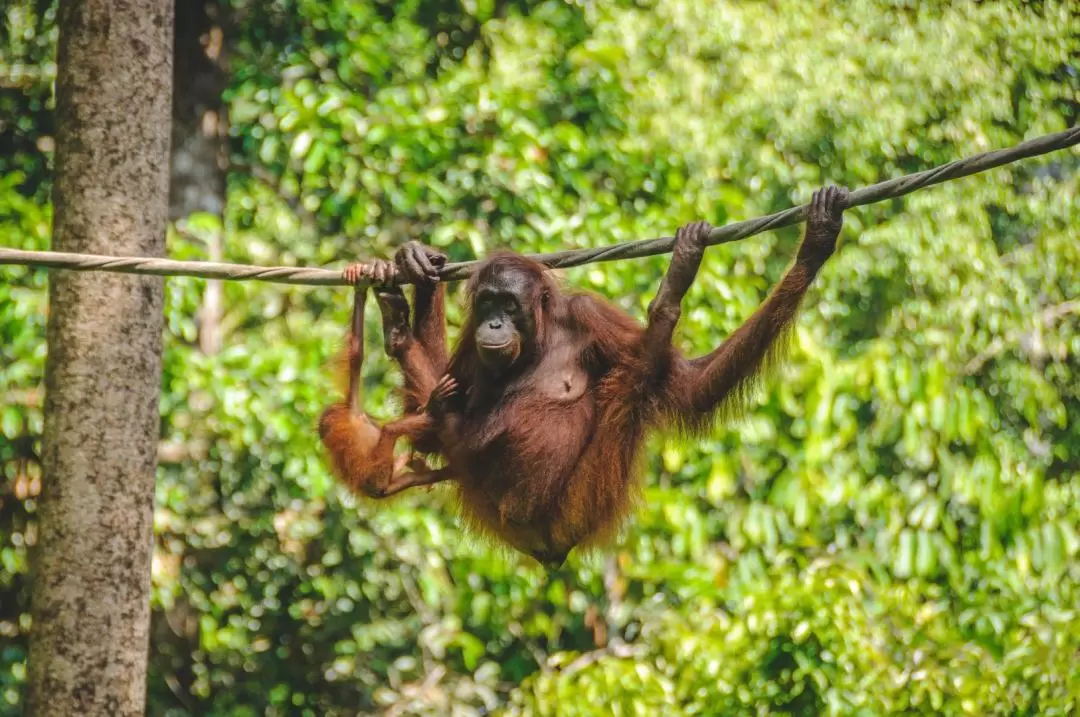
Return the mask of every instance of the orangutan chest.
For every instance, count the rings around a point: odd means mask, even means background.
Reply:
[[[581,348],[569,342],[552,348],[536,370],[533,390],[539,399],[562,403],[575,401],[581,398],[589,388],[590,376],[580,362]]]

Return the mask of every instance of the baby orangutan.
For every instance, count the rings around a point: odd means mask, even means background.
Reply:
[[[456,390],[456,382],[448,375],[436,384],[429,363],[418,347],[410,367],[421,373],[419,383],[428,388],[429,394],[424,408],[381,426],[362,409],[361,371],[364,357],[363,341],[366,288],[359,287],[355,290],[351,326],[346,345],[347,385],[345,401],[331,405],[323,412],[319,424],[320,437],[329,454],[334,473],[351,491],[373,498],[385,498],[412,487],[428,485],[447,479],[446,469],[431,470],[422,459],[410,458],[409,452],[395,457],[394,450],[398,439],[404,437],[412,441],[436,428],[443,402]],[[388,345],[399,338],[394,333],[401,330],[401,310],[409,312],[404,297],[398,290],[384,289],[378,294]],[[354,284],[370,275],[374,280],[386,280],[391,268],[382,262],[369,265],[355,265],[346,269],[346,280]]]

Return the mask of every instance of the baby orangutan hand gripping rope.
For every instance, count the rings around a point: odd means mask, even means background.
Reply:
[[[387,344],[402,366],[411,403],[410,430],[384,427],[411,436],[419,451],[440,453],[448,465],[440,471],[394,474],[383,493],[447,479],[454,482],[467,523],[550,567],[559,567],[573,547],[596,545],[612,537],[636,500],[641,447],[648,430],[675,428],[694,435],[708,429],[715,415],[737,416],[755,379],[778,354],[805,292],[836,246],[848,194],[843,188],[831,187],[815,192],[795,262],[759,309],[714,352],[689,360],[671,345],[682,301],[696,276],[711,227],[701,221],[678,229],[670,266],[649,309],[645,327],[611,304],[591,295],[563,293],[538,263],[511,252],[490,257],[468,281],[471,310],[452,358],[447,365],[442,291],[434,267],[443,257],[413,242],[396,255],[396,269],[418,284],[413,329],[402,314],[385,326],[401,340]],[[348,482],[356,469],[349,459],[366,451],[340,447],[335,455],[339,477]],[[431,394],[444,365],[450,378]],[[434,399],[425,413],[418,407],[431,395]],[[371,264],[367,271],[387,271]]]

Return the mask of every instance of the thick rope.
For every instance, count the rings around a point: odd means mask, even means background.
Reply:
[[[21,265],[80,271],[104,271],[124,273],[234,280],[254,280],[288,284],[334,286],[346,284],[340,270],[288,267],[264,267],[212,262],[188,262],[157,258],[123,257],[52,252],[24,251],[0,248],[0,265]],[[923,188],[986,171],[1013,162],[1080,144],[1080,126],[1068,130],[1032,139],[1010,148],[979,154],[928,170],[875,184],[851,193],[847,207],[853,207],[902,196]],[[531,257],[551,268],[565,268],[600,262],[636,258],[669,253],[675,244],[672,236],[657,239],[637,240],[604,247],[556,252]],[[808,205],[801,205],[774,214],[713,228],[708,243],[714,245],[737,241],[753,235],[805,221]],[[442,280],[455,281],[468,277],[481,262],[472,261],[445,265],[439,272]]]

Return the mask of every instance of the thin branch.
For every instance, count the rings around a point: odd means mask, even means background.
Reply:
[[[0,249],[0,265],[21,265],[81,271],[98,271],[167,276],[188,276],[215,279],[264,281],[276,283],[327,286],[346,285],[339,271],[314,268],[284,267],[262,267],[212,262],[184,262],[159,258],[110,256]],[[1032,139],[1010,148],[979,154],[928,170],[875,184],[853,192],[847,207],[859,206],[897,197],[951,180],[969,176],[1024,159],[1077,145],[1080,141],[1080,126],[1068,130]],[[675,244],[672,236],[657,239],[639,240],[602,247],[533,255],[534,259],[551,268],[567,268],[593,263],[643,257],[669,253]],[[805,221],[808,205],[803,204],[771,215],[714,228],[709,237],[709,245],[715,245],[737,241],[759,233]],[[469,276],[481,262],[450,263],[441,269],[440,276],[445,281],[461,280]]]
[[[1056,305],[1050,306],[1042,310],[1041,315],[1042,321],[1044,325],[1048,326],[1052,325],[1069,314],[1080,314],[1080,300],[1071,300]]]
[[[562,676],[570,676],[605,658],[612,657],[619,659],[636,659],[644,654],[641,649],[624,643],[613,643],[607,647],[584,653],[557,672]]]

